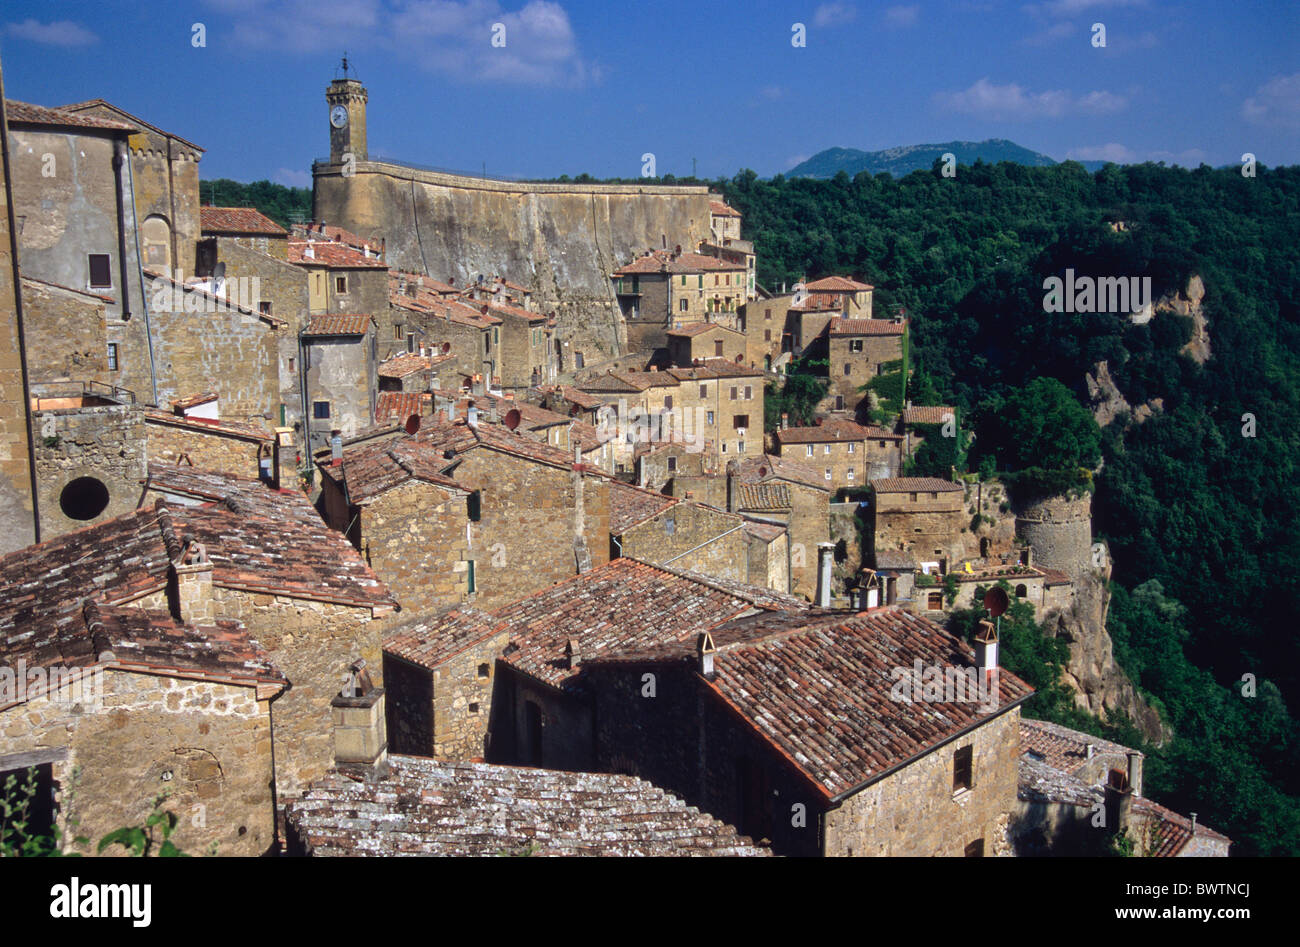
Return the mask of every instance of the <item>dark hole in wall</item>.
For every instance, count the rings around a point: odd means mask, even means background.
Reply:
[[[104,483],[93,477],[79,477],[69,482],[62,490],[59,500],[61,510],[67,517],[77,520],[90,520],[101,514],[109,505],[109,492]]]

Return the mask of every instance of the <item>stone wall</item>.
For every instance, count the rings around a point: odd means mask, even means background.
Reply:
[[[503,632],[475,644],[450,658],[433,672],[433,756],[439,759],[454,760],[485,759],[489,751],[491,710],[497,670],[496,659],[508,642],[509,633]]]
[[[350,437],[374,424],[377,383],[376,339],[373,325],[363,336],[306,337],[303,356],[306,361],[306,377],[309,442],[309,451],[313,452],[328,445],[332,430],[341,430],[344,437]],[[329,404],[329,418],[314,417],[314,405],[317,401]]]
[[[178,417],[174,421],[167,417],[152,413],[144,415],[145,452],[149,460],[165,463],[176,463],[187,457],[193,467],[246,477],[258,477],[260,473],[259,458],[264,450],[272,450],[274,436],[268,431],[266,438],[257,438],[251,434],[239,434],[230,430],[186,421]]]
[[[864,509],[862,518],[858,517],[858,503],[854,501],[830,504],[830,541],[836,544],[832,588],[832,596],[840,596],[845,588],[845,582],[851,582],[856,585],[857,576],[864,564],[862,544],[869,534],[869,525],[866,519],[869,515],[869,510]]]
[[[22,283],[26,353],[29,383],[34,384],[72,380],[114,383],[120,372],[107,370],[107,331],[104,299],[87,293],[75,292],[25,278]]]
[[[142,412],[132,405],[92,404],[32,411],[32,420],[36,437],[35,454],[42,537],[46,540],[135,510],[142,495],[142,481],[146,475],[147,446]],[[49,400],[42,403],[57,404],[76,399]],[[99,492],[101,487],[107,492],[106,501]]]
[[[344,179],[340,165],[317,165],[314,170],[314,218],[338,224],[366,238],[387,240],[387,259],[395,267],[444,279],[454,276],[459,286],[481,274],[498,274],[531,288],[538,311],[557,311],[560,338],[585,351],[588,361],[624,351],[623,329],[609,274],[649,246],[695,246],[709,231],[709,199],[706,187],[664,187],[629,185],[530,184],[490,180],[423,171],[384,162],[358,161],[353,175]]]
[[[629,529],[620,537],[623,556],[635,558],[654,564],[762,586],[767,584],[766,574],[749,577],[746,538],[741,517],[694,503],[679,503]]]
[[[101,671],[102,702],[79,702],[39,697],[0,713],[0,756],[46,748],[67,748],[67,759],[52,764],[61,806],[80,820],[72,834],[86,835],[93,843],[80,850],[92,855],[97,841],[111,830],[144,823],[159,792],[170,792],[164,807],[179,816],[172,839],[185,853],[200,855],[216,842],[218,855],[262,855],[274,842],[270,708],[268,702],[257,700],[254,688],[122,671]]]
[[[1085,494],[1079,498],[1055,497],[1016,507],[1015,515],[1016,536],[1034,548],[1034,564],[1047,568],[1059,569],[1075,580],[1092,569],[1091,494]]]
[[[593,716],[590,704],[572,695],[541,684],[505,665],[498,665],[495,683],[491,725],[493,740],[488,761],[542,766],[547,768],[577,771],[597,771],[593,751]],[[541,747],[531,746],[527,708],[530,703],[538,707],[541,723]]]
[[[982,839],[984,855],[1012,854],[1006,831],[1017,804],[1017,771],[1020,710],[1016,707],[926,754],[895,773],[866,787],[826,814],[825,854],[841,856],[962,856],[966,845]],[[953,792],[954,752],[972,746],[972,785],[968,790]]]

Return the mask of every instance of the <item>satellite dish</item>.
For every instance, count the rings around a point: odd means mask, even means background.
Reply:
[[[223,261],[215,264],[213,271],[212,278],[215,280],[221,280],[225,278],[226,270],[226,263]]]
[[[417,414],[411,414],[405,422],[405,430],[407,434],[414,435],[419,431],[421,424],[421,417]]]
[[[451,349],[451,342],[444,342],[441,347],[442,354],[448,354]]]
[[[515,430],[518,426],[521,420],[521,413],[517,408],[513,408],[507,412],[504,418],[504,424],[510,430]]]
[[[988,590],[984,597],[984,605],[992,617],[996,618],[1005,613],[1009,605],[1009,601],[1006,591],[999,587],[993,587]]]

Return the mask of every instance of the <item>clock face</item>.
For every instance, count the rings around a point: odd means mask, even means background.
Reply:
[[[348,114],[346,109],[341,105],[335,105],[330,113],[330,122],[336,128],[342,128],[348,123]]]

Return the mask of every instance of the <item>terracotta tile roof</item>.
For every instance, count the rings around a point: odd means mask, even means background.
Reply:
[[[287,805],[291,850],[325,856],[384,856],[407,855],[480,856],[523,854],[542,856],[611,856],[764,855],[769,853],[727,825],[643,780],[623,775],[570,772],[466,762],[442,762],[424,758],[390,755],[388,773],[383,779],[367,782],[333,770]]]
[[[1045,577],[1045,585],[1049,587],[1061,585],[1072,584],[1073,581],[1067,574],[1060,570],[1041,567],[1034,567]]]
[[[1091,786],[1082,780],[1030,754],[1022,743],[1022,753],[1018,761],[1018,777],[1017,798],[1024,802],[1059,803],[1088,807],[1104,801],[1105,795],[1100,786]]]
[[[744,334],[721,324],[704,322],[702,323],[693,323],[667,331],[667,336],[688,337],[694,337],[715,329],[744,337]]]
[[[768,524],[746,519],[742,526],[746,533],[766,543],[770,543],[786,533],[786,528],[775,524]]]
[[[1038,720],[1022,719],[1020,727],[1021,747],[1022,754],[1032,751],[1039,759],[1058,770],[1073,775],[1087,763],[1087,745],[1093,744],[1095,752],[1123,756],[1129,751],[1127,747],[1056,724]]]
[[[580,384],[581,391],[590,392],[639,392],[647,389],[651,386],[635,378],[627,378],[624,373],[609,372],[602,376],[598,376]],[[646,373],[635,373],[638,375]]]
[[[876,439],[901,440],[901,435],[880,428],[863,426],[846,419],[827,419],[822,424],[805,427],[790,427],[776,432],[776,438],[780,444],[796,444],[838,442],[859,442]]]
[[[423,314],[449,322],[481,329],[502,324],[502,318],[490,312],[484,313],[481,309],[490,307],[475,306],[453,297],[443,297],[423,292],[417,299],[395,292],[390,292],[389,301],[392,306]]]
[[[433,397],[430,392],[381,391],[377,393],[375,416],[376,424],[393,420],[402,422],[414,415],[426,416],[432,412]]]
[[[765,454],[759,457],[746,459],[741,462],[740,476],[743,482],[750,483],[758,483],[773,479],[782,479],[830,493],[822,471],[793,459]]]
[[[830,276],[820,279],[805,283],[805,288],[811,292],[834,292],[839,293],[872,290],[874,286],[841,276]]]
[[[220,207],[204,206],[200,208],[201,230],[206,233],[255,234],[287,236],[287,231],[254,208],[248,207]]]
[[[741,482],[736,484],[737,510],[753,512],[775,512],[791,510],[792,505],[791,495],[788,486],[778,483],[747,483]]]
[[[143,482],[145,490],[210,502],[219,502],[230,496],[241,498],[246,502],[260,506],[264,503],[277,503],[279,494],[293,495],[293,491],[274,491],[259,480],[186,465],[149,461],[147,475]]]
[[[452,465],[438,450],[413,438],[401,437],[390,440],[369,443],[343,451],[342,475],[349,503],[364,505],[391,489],[414,479],[440,488],[452,495],[463,495],[470,492],[442,472]]]
[[[175,140],[200,153],[206,151],[202,147],[172,132],[168,132],[101,98],[59,106],[57,110],[71,112],[82,112],[94,109],[102,109],[110,111],[120,116],[130,124],[153,131],[158,134]]]
[[[710,200],[710,210],[713,215],[735,217],[741,217],[740,213],[722,201],[718,200]]]
[[[1195,838],[1203,838],[1222,843],[1231,843],[1229,838],[1198,821],[1193,828],[1191,820],[1162,805],[1142,796],[1135,796],[1133,800],[1133,814],[1143,816],[1155,822],[1153,847],[1146,857],[1172,857],[1177,855]]]
[[[964,492],[962,484],[930,477],[873,478],[870,483],[875,492],[880,493],[941,492]]]
[[[635,525],[653,517],[678,503],[677,499],[617,481],[610,481],[610,533],[615,536],[620,536]]]
[[[721,358],[705,358],[689,367],[671,368],[657,374],[668,374],[681,381],[689,381],[722,378],[748,378],[761,377],[764,372],[760,369],[748,367],[730,360]]]
[[[706,685],[741,715],[831,799],[845,795],[1030,696],[1033,689],[1005,669],[1000,669],[995,711],[980,701],[910,702],[891,700],[896,667],[912,668],[917,659],[925,666],[974,668],[974,650],[936,624],[893,606],[855,615],[761,615],[740,619],[714,633],[716,677]],[[739,640],[727,644],[729,630],[740,633]]]
[[[571,638],[579,643],[582,661],[604,654],[616,654],[679,640],[693,643],[698,633],[756,608],[799,608],[805,602],[765,589],[650,565],[634,559],[619,558],[498,610],[493,617],[512,637],[503,660],[521,672],[556,687],[569,686],[581,671],[567,666],[565,648]]]
[[[132,132],[136,131],[135,127],[123,122],[96,117],[62,109],[45,107],[6,98],[5,103],[6,118],[10,124],[32,124],[96,129]]]
[[[686,251],[678,254],[663,250],[655,250],[647,254],[639,257],[616,270],[613,276],[682,274],[686,275],[701,274],[707,272],[733,272],[746,270],[746,264],[742,262],[733,262],[710,256]],[[739,289],[734,283],[731,288]]]
[[[393,628],[386,632],[383,639],[383,651],[431,670],[472,646],[503,632],[497,630],[491,615],[467,606],[453,609],[435,616],[422,617]]]
[[[392,357],[380,363],[377,370],[380,377],[397,378],[403,378],[424,371],[428,371],[437,366],[453,359],[453,355],[422,356],[418,354],[404,353]]]
[[[364,314],[324,314],[311,316],[309,325],[303,334],[307,336],[365,335],[373,323],[371,316]]]
[[[462,290],[452,285],[429,276],[400,270],[389,269],[390,287],[397,287],[402,283],[415,284],[417,291],[431,293],[435,295],[453,295],[458,293]]]
[[[906,323],[900,324],[891,320],[875,319],[856,319],[840,318],[832,321],[829,328],[829,335],[834,336],[902,336],[906,329]]]
[[[272,442],[275,436],[273,431],[231,421],[194,417],[188,417],[154,409],[144,409],[145,422],[186,428],[197,433],[212,434],[234,437],[266,443]]]
[[[902,419],[904,423],[915,424],[941,424],[945,422],[947,416],[952,416],[955,421],[956,413],[955,408],[951,406],[912,406],[904,409],[902,413]]]
[[[387,270],[387,264],[377,256],[367,256],[364,252],[340,243],[310,240],[297,240],[291,237],[288,241],[288,262],[297,264],[335,269],[374,268]]]
[[[588,410],[596,410],[604,404],[600,399],[590,396],[575,386],[561,385],[558,389],[562,398],[580,408]]]
[[[336,242],[357,249],[363,249],[367,247],[373,250],[378,250],[381,245],[381,240],[377,239],[368,240],[350,231],[338,226],[314,222],[293,224],[293,236],[309,239],[319,239],[323,237],[325,241]]]

